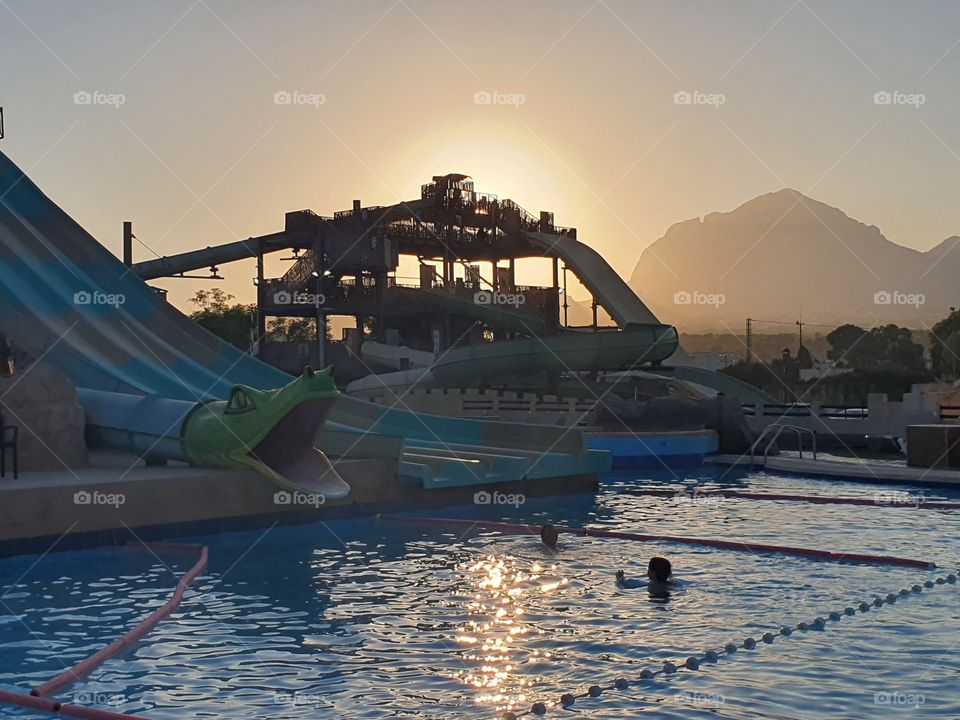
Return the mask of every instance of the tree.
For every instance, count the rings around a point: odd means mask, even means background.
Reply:
[[[256,309],[254,305],[233,304],[229,303],[235,297],[217,288],[208,291],[198,290],[190,300],[197,308],[189,317],[209,331],[243,350],[247,350],[251,343],[251,328],[255,327],[255,317]]]
[[[960,369],[960,353],[955,345],[956,341],[951,342],[951,338],[960,331],[960,309],[952,308],[950,314],[932,327],[930,335],[930,352],[934,372],[940,377],[956,377],[958,369]]]
[[[880,358],[878,369],[885,369],[905,373],[924,373],[925,367],[922,346],[912,341],[912,332],[908,329],[891,324],[871,330],[871,336],[876,337]]]
[[[836,329],[826,336],[831,347],[828,353],[829,358],[848,367],[862,371],[890,370],[905,373],[921,373],[925,371],[922,346],[913,342],[912,333],[909,329],[890,324],[874,328],[868,331],[854,325],[847,324]]]
[[[271,342],[299,342],[314,341],[316,337],[316,324],[314,319],[308,318],[293,318],[277,317],[270,320],[267,327],[267,339]],[[328,329],[328,340],[329,338],[329,327]]]
[[[946,368],[949,367],[949,376],[955,378],[960,368],[960,329],[951,333],[945,340],[943,344],[943,351],[944,356],[940,363]]]
[[[863,340],[866,332],[863,328],[850,324],[845,324],[830,332],[827,336],[827,340],[830,346],[827,357],[837,363],[853,367],[851,355]]]

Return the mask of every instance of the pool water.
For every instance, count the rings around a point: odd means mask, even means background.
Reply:
[[[609,475],[597,494],[530,499],[521,505],[459,507],[425,514],[742,540],[934,560],[941,570],[836,563],[681,545],[563,536],[557,553],[549,552],[536,538],[461,528],[397,525],[370,518],[193,538],[210,546],[210,563],[176,612],[139,643],[57,696],[66,701],[155,718],[495,718],[502,710],[527,711],[535,701],[547,703],[550,717],[575,712],[586,718],[621,718],[646,713],[658,718],[960,717],[960,585],[940,585],[828,625],[825,630],[800,632],[700,667],[577,701],[570,711],[559,708],[560,696],[661,666],[804,621],[940,576],[960,561],[960,512],[703,498],[691,501],[617,494],[638,486],[676,487],[695,482],[702,488],[868,497],[897,488],[706,468],[676,476],[671,472]],[[0,559],[0,687],[23,691],[52,677],[102,647],[167,600],[179,576],[196,561],[192,554],[125,547]],[[654,553],[671,558],[677,581],[668,598],[651,597],[646,588],[618,589],[613,578],[617,568],[639,579]],[[42,718],[31,711],[2,708],[3,717]],[[956,492],[927,490],[924,496],[960,499]]]

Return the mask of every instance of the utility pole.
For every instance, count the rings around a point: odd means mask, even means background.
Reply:
[[[796,325],[798,326],[799,330],[799,343],[800,347],[803,347],[803,341],[802,336],[803,324],[805,324],[801,321],[796,321]]]
[[[746,363],[748,364],[752,363],[753,353],[752,318],[746,318]]]
[[[123,264],[129,268],[133,263],[133,240],[135,236],[132,229],[133,225],[132,221],[123,221],[123,243],[122,247],[123,257]]]
[[[4,107],[0,106],[0,139],[3,139],[5,134],[4,131],[4,125],[3,108]]]
[[[568,305],[567,266],[564,262],[563,271],[563,296],[564,300],[563,305],[563,321],[564,327],[568,327]]]

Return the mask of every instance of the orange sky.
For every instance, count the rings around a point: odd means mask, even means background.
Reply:
[[[581,239],[599,249],[617,270],[628,276],[643,249],[676,221],[738,206],[750,198],[788,185],[846,211],[900,243],[924,250],[959,231],[960,209],[954,196],[960,175],[960,100],[955,92],[960,50],[955,47],[960,8],[955,3],[815,2],[722,3],[535,0],[474,3],[405,0],[358,2],[157,2],[10,0],[1,9],[3,67],[19,69],[4,81],[7,135],[1,147],[74,217],[119,255],[121,221],[134,220],[140,260],[279,230],[286,210],[307,208],[327,215],[359,198],[366,204],[388,204],[418,196],[420,184],[439,172],[472,174],[478,189],[514,199],[529,210],[552,209],[559,224],[579,226]],[[223,267],[225,289],[245,301],[253,299],[252,262]],[[202,281],[171,280],[161,283],[181,307]],[[923,95],[923,103],[876,104],[874,94],[888,90]],[[76,104],[77,93],[123,96],[123,103]],[[521,266],[519,282],[546,282],[548,274]],[[300,92],[306,103],[277,104],[275,95]],[[499,93],[499,101],[477,104],[476,93]],[[286,264],[273,259],[267,269],[278,275]]]

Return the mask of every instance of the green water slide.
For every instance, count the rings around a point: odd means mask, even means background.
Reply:
[[[570,236],[538,232],[525,232],[524,236],[531,244],[542,249],[545,255],[561,258],[591,292],[600,304],[621,328],[629,331],[630,327],[658,324],[659,320],[634,291],[596,250]],[[742,403],[762,403],[773,404],[778,402],[762,390],[745,382],[724,374],[693,366],[690,357],[678,343],[673,354],[667,360],[672,367],[656,371],[666,376],[693,383],[736,398]]]
[[[539,372],[552,372],[635,369],[645,365],[660,363],[674,353],[678,345],[678,337],[675,327],[659,325],[636,325],[625,331],[569,332],[543,337],[537,337],[458,347],[442,355],[432,368],[433,378],[442,383],[463,383],[479,379],[515,376],[535,370]]]

